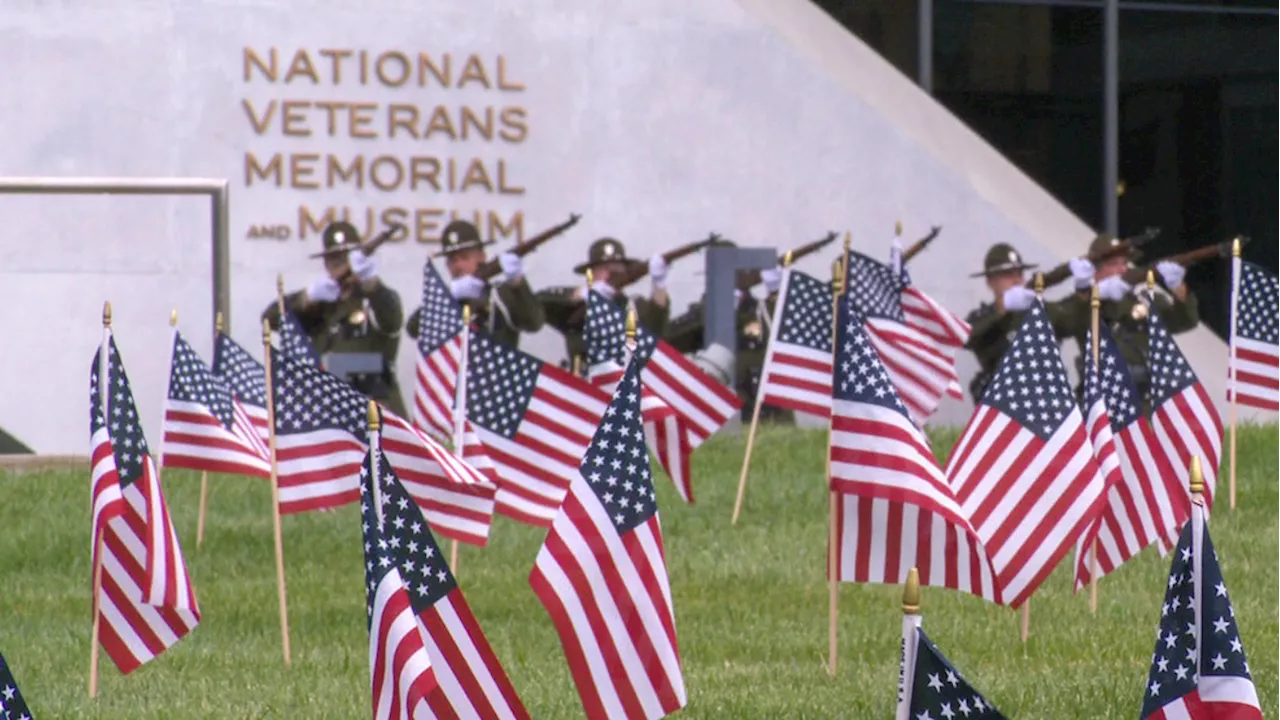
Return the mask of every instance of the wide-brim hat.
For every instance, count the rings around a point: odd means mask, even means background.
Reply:
[[[1039,267],[1035,264],[1026,263],[1018,252],[1010,245],[1006,243],[997,243],[990,248],[984,258],[984,270],[973,274],[969,277],[986,277],[1003,272],[1028,270]]]
[[[645,263],[643,261],[627,257],[624,247],[621,242],[613,238],[606,237],[594,241],[589,248],[587,261],[576,266],[573,271],[578,274],[585,274],[587,270],[601,264],[607,263],[618,262],[628,266],[635,266]]]
[[[466,220],[454,220],[445,227],[441,236],[441,250],[435,253],[434,257],[446,256],[458,252],[487,246],[495,243],[495,240],[483,240],[476,226]]]
[[[1121,239],[1109,234],[1102,234],[1095,237],[1091,242],[1088,249],[1088,255],[1092,257],[1096,257],[1100,258],[1112,255],[1120,254],[1112,251],[1122,243]],[[1141,253],[1137,248],[1130,246],[1127,254],[1127,258],[1132,261],[1136,261],[1141,257]]]
[[[337,221],[327,225],[322,234],[322,251],[311,255],[312,258],[326,257],[339,254],[344,254],[361,248],[361,239],[358,231],[351,223],[344,221]]]

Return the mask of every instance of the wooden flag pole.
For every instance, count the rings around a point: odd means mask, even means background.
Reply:
[[[1100,300],[1096,281],[1092,283],[1091,296],[1091,352],[1095,375],[1099,372],[1100,352]],[[1098,578],[1099,572],[1097,532],[1089,549],[1090,555],[1090,595],[1089,600],[1091,613],[1096,614],[1098,599]]]
[[[757,385],[752,418],[749,430],[732,518],[731,525],[735,525],[739,518],[744,497],[746,483],[763,401],[763,394],[760,390],[760,384],[764,383],[763,373]],[[788,250],[784,257],[783,264],[784,270],[790,267],[793,258],[792,251]],[[769,328],[771,336],[773,328]]]
[[[828,540],[829,630],[829,655],[827,671],[831,677],[835,677],[837,672],[838,636],[838,623],[839,555],[838,551],[839,533],[838,523],[839,515],[839,494],[830,488],[831,466],[830,462],[831,442],[831,431],[829,422],[826,470],[826,478],[829,490]],[[845,275],[851,243],[851,234],[847,232],[844,241],[844,251],[833,267],[832,291],[833,303],[832,349],[834,363],[835,337],[837,328],[839,304],[845,288]]]
[[[286,667],[291,666],[291,653],[288,620],[286,583],[284,565],[280,507],[280,497],[278,475],[278,460],[273,382],[272,383],[271,334],[269,322],[264,319],[263,326],[264,362],[269,433],[269,448],[271,459],[271,479],[274,540],[283,656]]]
[[[93,530],[95,535],[92,562],[93,567],[92,600],[92,616],[89,686],[88,690],[90,699],[95,698],[97,693],[100,626],[101,622],[99,604],[102,582],[102,564],[101,560],[103,537],[95,520]],[[109,415],[108,407],[110,378],[109,371],[109,348],[111,336],[112,311],[110,303],[105,301],[102,314],[103,330],[103,338],[99,351],[98,365],[99,369],[99,405],[105,423]],[[91,485],[91,517],[94,502],[93,489]]]
[[[201,485],[199,509],[198,514],[197,537],[197,549],[201,548],[203,541],[207,506],[208,488],[208,474],[205,470],[201,476]],[[215,318],[215,348],[216,346],[216,337],[225,332],[223,313],[217,312]]]
[[[467,401],[467,376],[469,361],[469,338],[471,318],[471,310],[469,305],[463,304],[462,309],[463,331],[464,331],[461,354],[455,389],[455,396],[453,444],[453,450],[456,457],[462,460],[464,453],[465,428]],[[457,539],[451,539],[450,568],[456,578],[458,572],[459,546]]]
[[[1030,615],[1030,597],[1028,597],[1021,608],[1021,640],[1025,647],[1029,637]],[[1037,272],[1034,277],[1034,290],[1037,297],[1037,301],[1043,302],[1044,282],[1043,273]]]
[[[1229,417],[1229,506],[1232,511],[1236,506],[1236,489],[1238,393],[1236,351],[1236,329],[1238,314],[1238,300],[1241,269],[1241,241],[1238,236],[1232,242],[1232,292],[1230,302],[1231,314],[1229,320],[1231,324],[1230,334],[1228,391],[1230,396]]]

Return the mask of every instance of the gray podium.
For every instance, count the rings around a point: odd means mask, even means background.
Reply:
[[[706,266],[706,291],[704,303],[704,327],[703,342],[704,350],[716,345],[727,350],[729,359],[724,371],[730,387],[735,387],[737,337],[735,292],[738,271],[743,270],[774,268],[778,263],[778,252],[775,248],[751,247],[710,246],[705,252]]]

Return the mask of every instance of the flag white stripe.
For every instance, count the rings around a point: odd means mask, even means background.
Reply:
[[[488,668],[483,657],[473,641],[466,625],[456,611],[451,598],[446,597],[433,606],[441,621],[448,629],[448,636],[455,644],[470,672],[483,691],[486,701],[499,718],[517,718]],[[425,638],[429,644],[438,679],[441,668],[446,664],[433,636],[426,634]],[[455,708],[467,708],[470,702],[463,693],[453,695],[449,700]],[[455,693],[461,690],[461,685],[456,685]],[[442,659],[438,662],[434,661],[435,656]],[[452,674],[452,667],[447,670]]]

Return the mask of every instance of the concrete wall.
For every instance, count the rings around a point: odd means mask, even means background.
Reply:
[[[384,278],[415,306],[423,260],[450,212],[480,215],[504,245],[580,211],[579,227],[527,263],[534,286],[575,282],[570,268],[594,237],[613,234],[641,257],[716,231],[747,245],[791,246],[834,230],[852,230],[856,246],[885,257],[895,219],[912,238],[943,224],[942,239],[911,265],[914,279],[950,307],[964,311],[982,298],[983,286],[968,278],[991,242],[1010,240],[1034,260],[1050,265],[1081,250],[1090,230],[854,37],[804,0],[496,0],[489,3],[310,0],[279,2],[112,0],[91,4],[9,0],[0,16],[0,66],[5,67],[0,123],[4,130],[1,175],[201,176],[231,179],[232,332],[242,344],[260,348],[259,311],[273,296],[277,271],[298,288],[320,271],[317,232],[303,218],[346,206],[363,228],[365,212],[402,211],[416,237],[379,252]],[[0,255],[6,349],[0,358],[0,425],[43,454],[85,451],[87,370],[100,333],[99,313],[104,298],[114,304],[117,334],[153,444],[157,437],[167,374],[170,308],[197,349],[207,357],[212,343],[208,204],[198,199],[0,197],[6,224]],[[1225,349],[1207,331],[1182,341],[1214,396],[1222,396]],[[676,266],[671,287],[677,311],[701,294],[698,262]],[[562,355],[559,336],[544,331],[524,346],[552,360]],[[327,157],[347,174],[358,157],[366,172],[362,189],[337,174],[327,188]],[[963,423],[969,408],[947,400],[937,422]],[[410,378],[414,354],[405,347],[399,361],[402,377]],[[281,168],[247,174],[250,156],[262,169],[278,154]],[[447,79],[418,72],[421,54]],[[829,258],[813,258],[802,267],[823,274]],[[492,132],[463,117],[495,119]],[[403,58],[408,59],[410,80],[399,87]],[[459,168],[451,189],[448,163]]]

